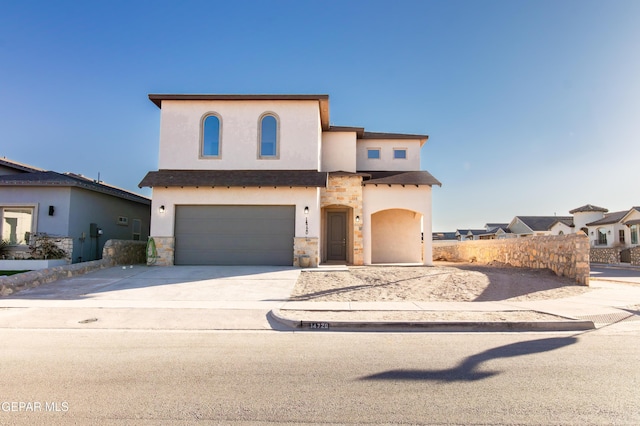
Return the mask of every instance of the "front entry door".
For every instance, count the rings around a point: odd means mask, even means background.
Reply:
[[[347,234],[346,230],[347,214],[346,212],[328,212],[327,215],[328,246],[327,255],[327,260],[342,261],[346,261],[347,247]]]

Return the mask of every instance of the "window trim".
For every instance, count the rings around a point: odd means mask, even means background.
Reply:
[[[200,130],[200,140],[199,159],[220,159],[222,156],[222,132],[223,124],[221,116],[217,112],[211,111],[204,114],[201,119]],[[205,145],[205,123],[207,119],[212,116],[217,117],[219,126],[218,133],[218,155],[204,155]]]
[[[267,111],[260,115],[258,119],[258,127],[257,150],[257,158],[267,160],[276,160],[280,158],[280,117],[275,113],[271,111]],[[273,117],[276,121],[276,126],[275,155],[262,155],[262,122],[264,118],[269,116]]]
[[[405,147],[394,147],[393,150],[393,159],[396,160],[407,160],[408,158],[408,149]],[[396,154],[398,152],[404,152],[404,157],[397,157]]]
[[[370,160],[382,160],[381,149],[380,147],[367,147],[367,159]],[[373,158],[369,156],[369,152],[376,152],[378,153],[378,157],[377,158]]]
[[[37,233],[38,215],[39,214],[38,209],[39,205],[36,203],[2,203],[0,206],[0,240],[3,234],[4,216],[4,208],[28,208],[32,209],[31,234],[29,235],[33,235]],[[9,244],[10,247],[24,247],[29,245],[29,240],[24,244]]]

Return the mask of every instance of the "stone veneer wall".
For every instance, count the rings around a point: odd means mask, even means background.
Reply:
[[[594,263],[615,264],[620,263],[620,250],[616,248],[601,248],[591,247],[590,252],[590,261]]]
[[[310,257],[310,262],[309,267],[317,267],[319,263],[319,244],[318,238],[298,237],[294,237],[294,254],[293,265],[299,267],[300,267],[300,256],[306,255]]]
[[[433,260],[439,260],[487,263],[498,262],[517,267],[540,269],[550,269],[559,276],[566,276],[581,284],[588,285],[590,272],[589,259],[590,250],[588,237],[583,234],[572,234],[563,236],[540,236],[512,239],[467,241],[445,245],[433,245]]]
[[[174,266],[175,237],[160,237],[154,236],[149,238],[154,240],[156,251],[155,258],[151,252],[147,253],[147,265],[168,266]]]
[[[352,221],[353,225],[350,231],[353,241],[352,263],[355,265],[364,265],[364,259],[362,223],[363,216],[362,209],[362,177],[358,175],[334,173],[330,173],[328,180],[327,187],[321,189],[321,208],[332,206],[344,206],[352,208]],[[354,222],[357,215],[361,218],[359,223]]]
[[[59,248],[65,251],[66,255],[65,260],[69,263],[73,262],[71,258],[73,250],[73,238],[69,237],[46,236],[48,238]],[[29,259],[33,257],[28,247],[29,246],[20,246],[20,248],[9,248],[7,258],[16,260]],[[37,234],[32,236],[30,244],[33,244],[36,240],[45,238],[45,236]],[[26,247],[26,249],[22,248]]]
[[[621,251],[627,249],[623,247],[621,248],[612,247],[608,248],[604,247],[601,248],[595,247],[590,248],[590,260],[592,263],[613,264],[617,264],[621,263]],[[631,257],[630,265],[640,266],[640,246],[629,248]]]
[[[103,247],[103,259],[107,259],[112,265],[129,264],[144,264],[146,261],[146,242],[142,241],[122,240],[108,240]]]
[[[146,242],[141,241],[119,240],[108,240],[103,249],[103,258],[99,260],[78,263],[22,273],[4,277],[0,277],[0,296],[7,296],[23,289],[37,287],[41,285],[62,279],[84,274],[100,269],[122,264],[129,265],[140,263],[144,263]]]

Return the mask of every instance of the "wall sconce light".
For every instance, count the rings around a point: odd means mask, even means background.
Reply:
[[[165,212],[165,206],[163,205],[162,204],[159,208],[159,213],[164,214]]]
[[[307,205],[304,209],[304,214],[307,215],[309,214],[309,208]]]
[[[55,211],[55,207],[51,205],[48,208],[48,214],[49,216],[53,216]]]
[[[360,223],[360,216],[356,216],[355,221],[356,223]]]

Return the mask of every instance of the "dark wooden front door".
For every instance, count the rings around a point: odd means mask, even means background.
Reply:
[[[327,229],[328,239],[327,260],[342,261],[346,261],[347,236],[346,227],[347,216],[346,212],[327,212]]]

